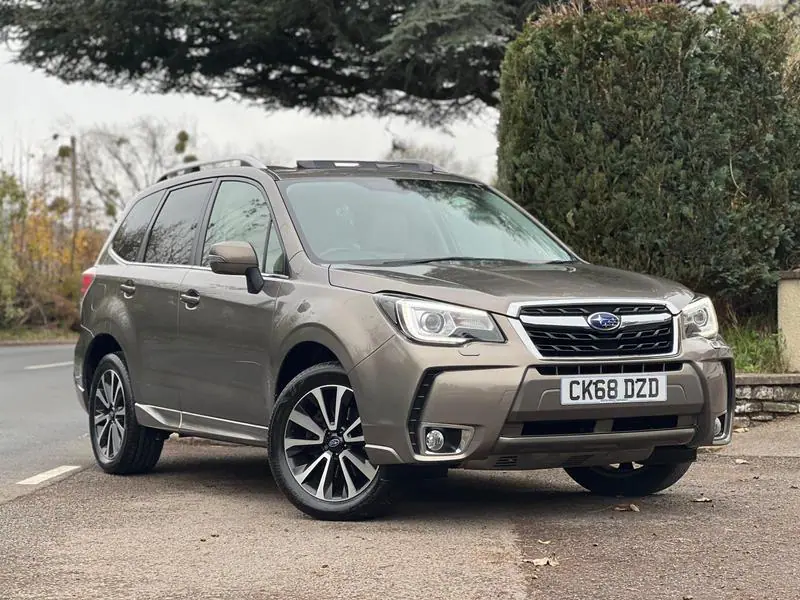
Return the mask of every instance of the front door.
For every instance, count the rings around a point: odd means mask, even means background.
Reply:
[[[283,270],[283,252],[276,230],[272,227],[268,202],[262,190],[254,184],[244,180],[226,180],[221,182],[211,209],[200,255],[200,265],[190,269],[183,281],[181,293],[192,300],[183,302],[178,312],[179,339],[186,357],[191,356],[182,396],[183,426],[184,431],[204,432],[234,439],[262,442],[266,441],[268,380],[269,374],[269,344],[276,300],[283,280],[272,268]],[[267,284],[259,294],[249,294],[244,277],[215,274],[206,266],[205,259],[211,246],[221,241],[246,241],[254,245]]]

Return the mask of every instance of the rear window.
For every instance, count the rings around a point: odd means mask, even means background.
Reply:
[[[152,228],[145,255],[145,262],[150,263],[182,265],[191,265],[195,236],[213,183],[204,183],[176,189],[170,192]]]
[[[150,221],[161,197],[163,192],[157,192],[141,199],[133,205],[118,229],[112,242],[112,250],[125,261],[132,262],[138,259],[140,248]]]

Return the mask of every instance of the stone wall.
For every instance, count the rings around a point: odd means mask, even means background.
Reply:
[[[736,415],[734,421],[734,427],[746,427],[787,415],[800,413],[800,374],[771,375],[767,374],[739,374],[736,378]]]

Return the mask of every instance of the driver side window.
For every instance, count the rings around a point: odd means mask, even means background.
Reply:
[[[253,185],[240,181],[223,181],[220,186],[214,202],[206,233],[202,257],[202,264],[208,266],[207,257],[212,245],[225,241],[244,241],[252,244],[257,254],[260,266],[264,264],[267,241],[267,233],[270,222],[270,214],[267,200],[259,189]]]

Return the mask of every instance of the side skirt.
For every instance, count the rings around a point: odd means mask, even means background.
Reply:
[[[267,427],[260,426],[201,415],[137,403],[135,409],[137,421],[143,426],[175,432],[183,435],[199,437],[252,446],[267,447]]]

